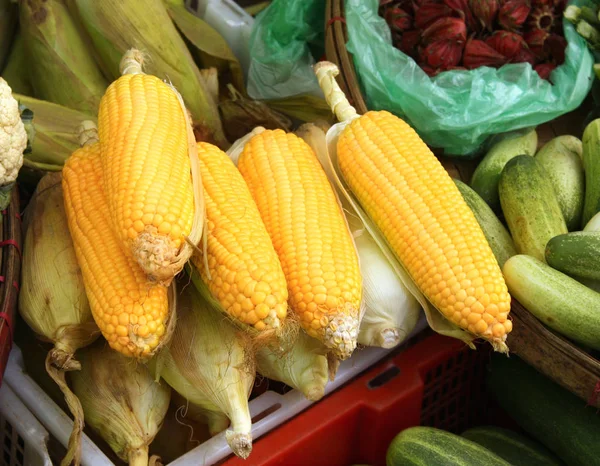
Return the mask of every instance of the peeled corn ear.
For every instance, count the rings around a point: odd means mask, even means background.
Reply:
[[[212,434],[227,427],[223,414],[230,418],[231,424],[224,434],[233,452],[239,457],[247,458],[252,448],[251,419],[248,404],[248,398],[254,382],[255,372],[251,349],[245,336],[228,323],[220,313],[207,305],[191,287],[187,287],[178,298],[178,321],[171,344],[159,356],[156,362],[156,371],[174,390],[201,409],[207,417]]]
[[[98,119],[102,175],[112,226],[125,250],[132,256],[149,278],[168,285],[183,268],[200,241],[204,225],[204,198],[196,144],[187,112],[178,92],[155,76],[144,74],[142,70],[143,57],[138,50],[131,49],[124,55],[121,65],[123,75],[111,84],[101,101]]]
[[[236,321],[257,331],[264,335],[268,332],[280,333],[287,314],[288,289],[282,267],[256,205],[242,176],[227,155],[215,146],[201,142],[197,144],[206,201],[206,212],[208,223],[206,255],[201,251],[193,256],[192,261],[212,295],[218,302],[224,311]]]
[[[406,287],[382,249],[382,245],[378,244],[339,187],[336,182],[336,176],[328,154],[326,132],[330,128],[326,125],[319,126],[310,123],[302,125],[296,132],[313,148],[331,183],[335,187],[358,252],[363,280],[363,297],[364,313],[361,319],[358,338],[358,343],[367,346],[390,348],[402,342],[414,328],[420,315],[420,303]]]
[[[81,432],[83,428],[83,413],[79,401],[66,385],[64,371],[80,370],[80,364],[74,357],[77,350],[91,344],[101,333],[94,322],[84,287],[81,271],[77,262],[73,243],[70,236],[63,200],[61,181],[61,172],[46,174],[40,181],[26,211],[26,222],[28,226],[25,238],[21,286],[19,298],[19,312],[25,321],[42,340],[53,342],[54,348],[47,354],[45,369],[62,390],[70,410],[74,417],[74,425],[64,463],[79,462]]]
[[[338,70],[331,62],[320,62],[314,67],[317,77],[328,101],[341,122],[347,123],[337,139],[336,158],[342,176],[359,203],[385,238],[391,249],[425,297],[449,320],[472,335],[488,340],[497,351],[508,352],[506,341],[507,335],[512,329],[512,321],[508,319],[511,299],[500,268],[475,217],[447,172],[415,131],[402,120],[385,111],[371,111],[360,117],[350,105],[335,80]]]
[[[281,262],[287,280],[290,306],[293,312],[299,316],[301,325],[309,335],[319,339],[341,359],[349,358],[355,348],[358,331],[362,284],[357,253],[335,193],[313,150],[304,141],[293,134],[278,130],[265,130],[251,137],[243,147],[238,163],[238,167],[250,190]]]
[[[111,347],[128,356],[144,359],[150,357],[169,340],[175,320],[173,302],[169,302],[168,290],[165,286],[148,280],[146,276],[134,260],[123,250],[110,222],[109,207],[105,194],[100,156],[101,150],[94,124],[88,121],[82,132],[84,146],[74,152],[67,161],[63,170],[63,184],[65,208],[78,262],[83,273],[83,280],[94,318]]]
[[[148,466],[148,447],[161,427],[170,402],[170,387],[164,383],[156,383],[146,366],[123,356],[102,344],[85,349],[80,353],[81,371],[71,374],[72,389],[81,401],[85,415],[86,423],[98,433],[121,459],[128,461],[130,466]]]

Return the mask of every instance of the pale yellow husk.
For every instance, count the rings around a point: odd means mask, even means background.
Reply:
[[[30,123],[26,123],[26,129],[29,124],[33,126],[34,137],[31,143],[31,152],[24,154],[24,166],[47,171],[59,171],[68,157],[79,147],[79,128],[83,121],[89,120],[95,122],[96,118],[82,112],[49,102],[20,94],[13,94],[21,106],[33,112],[33,119]]]
[[[70,374],[73,390],[80,400],[84,410],[86,423],[100,435],[120,458],[129,462],[129,466],[148,466],[148,447],[161,427],[169,406],[171,390],[167,383],[157,383],[146,366],[111,349],[103,342],[80,351],[81,370]]]
[[[290,341],[283,345],[284,352],[274,350],[269,347],[260,348],[256,355],[257,363],[257,372],[261,375],[270,379],[282,382],[303,393],[308,400],[317,401],[323,397],[329,374],[329,369],[327,357],[328,350],[317,340],[307,335],[304,331],[299,331]]]
[[[178,322],[169,348],[164,350],[159,356],[155,364],[155,373],[166,381],[178,393],[202,410],[208,421],[211,433],[215,433],[227,427],[224,415],[230,420],[230,425],[225,434],[226,439],[232,450],[238,457],[247,458],[252,448],[251,418],[248,404],[248,400],[255,378],[254,360],[250,343],[244,333],[235,329],[219,311],[211,307],[200,296],[191,284],[178,297]]]
[[[28,60],[29,77],[37,97],[78,110],[93,114],[97,112],[100,100],[108,84],[92,56],[91,49],[86,37],[79,29],[69,13],[63,0],[27,0],[20,3],[20,32],[23,38]]]
[[[46,174],[40,181],[26,211],[25,220],[27,226],[23,255],[21,288],[19,303],[19,311],[24,320],[42,340],[52,342],[55,346],[48,354],[46,361],[46,370],[61,389],[75,420],[64,464],[69,464],[72,460],[79,461],[81,432],[83,428],[83,414],[80,403],[67,386],[64,371],[80,370],[80,364],[74,357],[76,351],[92,343],[101,334],[93,319],[69,231],[64,207],[60,172]]]

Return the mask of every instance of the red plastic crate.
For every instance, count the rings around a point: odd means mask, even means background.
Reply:
[[[246,461],[233,457],[221,464],[228,466],[321,466],[346,466],[357,463],[366,463],[374,466],[385,465],[385,456],[388,445],[396,434],[406,428],[418,425],[432,426],[455,432],[461,432],[485,419],[488,405],[484,385],[485,367],[489,359],[489,345],[479,347],[477,351],[470,350],[460,341],[435,334],[428,337],[399,354],[391,357],[254,443],[252,454]]]

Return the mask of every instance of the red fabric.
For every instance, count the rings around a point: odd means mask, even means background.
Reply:
[[[345,18],[344,18],[340,16],[335,16],[328,20],[326,24],[327,27],[333,24],[334,22],[339,21],[340,21],[345,24],[346,23]]]
[[[15,247],[18,253],[20,258],[22,258],[21,250],[20,249],[19,245],[15,240],[9,239],[0,242],[0,247],[11,246]]]

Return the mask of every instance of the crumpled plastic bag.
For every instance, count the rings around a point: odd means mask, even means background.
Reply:
[[[274,0],[255,20],[250,40],[250,59],[247,92],[250,97],[257,100],[280,99],[305,94],[323,97],[312,69],[312,65],[324,55],[325,18],[325,0]]]
[[[551,83],[540,78],[529,64],[508,64],[499,69],[483,67],[468,71],[448,71],[431,78],[421,70],[414,60],[393,46],[390,30],[383,18],[378,15],[379,0],[344,0],[348,35],[347,49],[352,53],[363,94],[370,109],[385,109],[403,118],[413,126],[426,143],[433,147],[443,148],[447,155],[474,155],[491,135],[539,125],[577,108],[589,93],[594,78],[592,68],[594,60],[584,41],[567,21],[563,20],[565,35],[568,43],[565,62],[551,74]],[[579,6],[590,3],[585,0],[574,0],[569,3]]]

